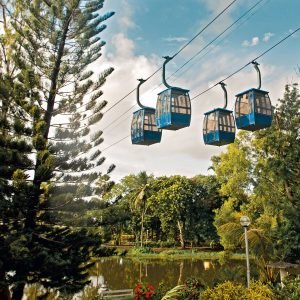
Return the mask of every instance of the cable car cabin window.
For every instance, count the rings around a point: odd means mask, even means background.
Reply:
[[[216,112],[212,113],[210,113],[207,117],[207,121],[205,131],[205,133],[213,132],[216,131],[217,127]]]
[[[272,109],[270,100],[268,94],[256,93],[254,94],[255,100],[255,112],[259,114],[262,114],[271,116],[272,114]]]
[[[137,118],[136,123],[136,127],[135,125],[136,131],[136,135],[138,136],[142,136],[143,134],[143,111],[140,111],[137,115],[136,120]]]
[[[137,117],[135,113],[133,116],[131,127],[131,136],[135,136],[137,125]]]
[[[219,112],[219,130],[221,131],[234,133],[235,131],[235,127],[233,115],[230,113],[231,114]]]
[[[160,95],[158,95],[156,110],[157,117],[159,118],[162,114],[162,96]]]
[[[172,112],[176,113],[187,114],[191,114],[191,108],[190,99],[188,93],[179,91],[174,91],[173,89],[172,94]]]
[[[132,122],[131,131],[132,136],[138,137],[143,135],[143,118],[144,114],[142,110],[134,114]]]
[[[163,113],[165,114],[170,112],[170,100],[171,90],[169,89],[170,90],[166,90],[163,94]]]
[[[247,115],[252,112],[252,107],[249,103],[249,96],[251,100],[251,96],[252,97],[251,93],[248,93],[238,96],[238,101],[236,101],[236,110],[237,116],[240,116]]]
[[[145,112],[144,125],[144,130],[157,132],[159,131],[156,125],[155,120],[155,113],[153,112]]]

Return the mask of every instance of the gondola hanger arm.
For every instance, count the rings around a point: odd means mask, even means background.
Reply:
[[[168,62],[173,59],[174,55],[173,57],[167,56],[163,56],[163,57],[165,60],[163,64],[163,68],[162,79],[163,83],[168,89],[171,88],[172,88],[166,81],[165,71],[165,67]]]
[[[220,84],[224,92],[224,107],[222,108],[226,109],[227,107],[228,100],[228,96],[226,88],[225,89],[226,84],[223,82],[219,82],[219,86]]]
[[[138,79],[139,83],[137,87],[137,103],[142,109],[147,108],[147,107],[141,104],[139,96],[140,96],[139,89],[140,91],[140,86],[147,80],[142,79]]]
[[[253,64],[255,69],[256,69],[257,73],[258,82],[258,86],[257,89],[261,89],[261,74],[260,70],[258,66],[260,66],[258,65],[260,64],[255,61],[250,62]]]

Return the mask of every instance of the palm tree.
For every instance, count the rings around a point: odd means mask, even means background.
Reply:
[[[135,176],[134,185],[132,187],[130,199],[131,207],[132,212],[137,213],[139,214],[140,222],[140,246],[143,247],[144,226],[145,222],[145,218],[149,205],[147,201],[151,194],[151,190],[150,186],[154,179],[152,175],[149,176],[145,171],[142,171]]]

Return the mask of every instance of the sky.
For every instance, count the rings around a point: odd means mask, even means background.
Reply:
[[[100,37],[107,42],[102,57],[93,68],[100,72],[109,67],[114,67],[115,71],[109,77],[103,89],[104,94],[103,99],[108,101],[107,110],[136,87],[138,78],[147,78],[162,66],[164,60],[162,56],[172,56],[197,34],[205,26],[233,0],[106,0],[102,13],[114,11],[115,15],[106,22],[107,28]],[[191,99],[251,61],[291,32],[300,26],[299,16],[300,0],[263,0],[239,21],[209,46],[207,45],[259,1],[257,0],[237,0],[232,6],[167,65],[167,76],[172,74],[197,53],[203,51],[171,77],[167,83],[190,90]],[[100,124],[104,134],[104,141],[102,145],[103,154],[106,158],[106,165],[113,163],[117,166],[111,177],[117,181],[127,174],[135,174],[144,170],[156,176],[177,174],[189,177],[200,174],[209,174],[210,158],[226,150],[226,146],[220,147],[204,145],[202,137],[202,126],[204,113],[214,108],[223,106],[223,90],[218,86],[192,100],[192,118],[190,127],[175,131],[163,130],[161,143],[149,146],[131,145],[130,130],[132,115],[138,106],[131,108],[136,102],[136,92],[132,93],[105,114]],[[273,105],[283,96],[284,85],[300,81],[300,75],[295,71],[300,64],[300,30],[295,35],[259,59],[262,76],[262,89],[268,91]],[[233,109],[236,94],[257,85],[256,72],[252,66],[248,67],[226,81],[228,94],[228,108]],[[159,72],[140,87],[140,100],[145,105],[155,107],[158,93],[165,89],[161,82],[161,72]]]

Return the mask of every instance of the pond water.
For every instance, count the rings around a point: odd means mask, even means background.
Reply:
[[[108,258],[99,260],[91,270],[91,276],[92,284],[95,286],[105,283],[109,289],[115,290],[118,289],[132,289],[140,281],[146,282],[156,286],[163,281],[166,287],[173,287],[184,282],[188,278],[192,277],[200,279],[206,286],[213,286],[217,283],[226,280],[234,280],[242,283],[246,283],[246,267],[244,261],[236,260],[227,260],[223,262],[216,260],[205,260],[183,259],[179,260],[159,259],[133,259],[120,257],[116,258]],[[252,270],[251,277],[257,278],[257,273],[252,265]]]

